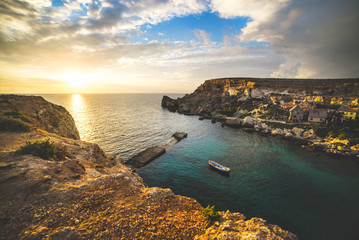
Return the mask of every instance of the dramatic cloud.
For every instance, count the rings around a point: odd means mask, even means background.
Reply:
[[[53,6],[52,1],[42,0],[2,0],[0,4],[0,63],[1,85],[5,87],[6,79],[13,82],[11,89],[2,87],[0,91],[13,91],[17,87],[32,83],[46,85],[45,79],[49,79],[49,85],[59,87],[61,82],[80,76],[93,79],[87,82],[93,84],[93,89],[98,89],[100,84],[95,87],[96,79],[100,79],[101,86],[111,86],[111,91],[117,91],[113,86],[142,85],[153,91],[190,91],[207,78],[236,76],[279,77],[355,77],[359,76],[359,34],[356,26],[359,21],[359,2],[352,0],[258,0],[254,1],[236,0],[100,0],[69,0],[57,1]],[[226,33],[212,30],[216,22],[201,22],[191,19],[193,25],[185,21],[186,37],[171,34],[171,20],[180,21],[188,16],[202,16],[207,14],[218,21],[242,18],[245,25]],[[170,24],[156,32],[154,28],[162,23]]]
[[[286,62],[281,65],[277,71],[273,72],[272,76],[279,77],[357,77],[359,74],[359,34],[357,27],[359,20],[359,2],[354,0],[345,0],[341,1],[331,0],[324,1],[300,0],[261,0],[255,1],[229,0],[225,1],[213,0],[212,5],[213,10],[218,12],[222,16],[228,18],[242,16],[249,16],[252,20],[238,37],[242,42],[251,41],[266,42],[270,44],[278,53],[286,58]]]

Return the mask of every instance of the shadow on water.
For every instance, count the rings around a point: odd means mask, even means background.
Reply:
[[[210,170],[225,177],[229,177],[228,178],[230,177],[230,173],[228,172],[224,172],[217,169],[213,167],[209,166],[208,166]]]

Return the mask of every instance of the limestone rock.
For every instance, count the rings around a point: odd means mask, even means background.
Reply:
[[[273,130],[272,130],[271,134],[274,135],[283,135],[283,133],[284,133],[282,129],[277,128]]]
[[[54,133],[60,136],[75,139],[80,139],[79,133],[75,125],[75,123],[72,117],[69,113],[64,107],[57,105],[51,103],[38,96],[31,96],[9,95],[0,95],[0,118],[7,112],[14,111],[22,114],[27,117],[33,126],[51,133]]]
[[[303,133],[303,139],[308,139],[306,140],[311,139],[315,139],[316,137],[315,131],[312,129],[308,130],[304,132]]]
[[[350,147],[351,150],[357,153],[359,153],[359,144],[355,145],[354,145]]]
[[[226,125],[230,127],[237,128],[238,128],[242,127],[242,123],[243,123],[242,119],[238,118],[227,118],[225,122]]]
[[[253,127],[254,123],[254,119],[252,117],[248,116],[244,118],[243,121],[243,127]]]
[[[295,126],[292,130],[292,132],[293,132],[295,137],[300,138],[301,137],[303,132],[304,132],[304,129],[296,127]]]
[[[171,136],[175,138],[176,138],[176,139],[178,142],[185,138],[187,138],[188,134],[183,132],[177,132]]]
[[[266,239],[273,239],[294,240],[298,240],[297,236],[275,225],[269,224],[264,220],[260,218],[253,218],[246,221],[244,215],[236,213],[231,213],[228,211],[226,212],[220,212],[220,220],[215,222],[211,227],[207,228],[203,235],[199,235],[195,237],[196,240],[219,239],[245,239],[249,240]]]

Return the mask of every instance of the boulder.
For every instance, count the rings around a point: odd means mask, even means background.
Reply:
[[[271,134],[274,135],[283,135],[283,130],[278,128],[273,130],[272,130]]]
[[[237,128],[243,127],[242,126],[242,121],[243,123],[242,119],[238,118],[227,118],[225,122],[226,125],[230,127]]]
[[[294,136],[290,133],[287,133],[283,136],[286,138],[292,138]]]
[[[244,118],[243,121],[243,127],[248,127],[246,128],[250,127],[253,127],[254,123],[254,119],[252,117],[248,116]]]
[[[243,109],[236,111],[233,116],[236,117],[240,117],[247,113],[247,111],[245,110],[241,110]]]
[[[300,138],[301,137],[303,132],[304,132],[304,129],[296,127],[295,126],[292,130],[293,134],[294,132],[295,137]]]
[[[313,129],[309,129],[311,130],[308,130],[304,132],[303,133],[303,139],[307,139],[308,140],[317,138],[316,137],[316,135],[314,130]]]
[[[355,145],[354,145],[350,147],[351,150],[356,153],[359,153],[359,144]]]
[[[185,138],[187,138],[188,134],[183,132],[177,132],[171,136],[174,137],[178,142]]]

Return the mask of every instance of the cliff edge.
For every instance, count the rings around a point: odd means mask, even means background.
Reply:
[[[208,227],[207,221],[200,211],[201,205],[194,199],[173,194],[170,189],[152,188],[146,187],[142,179],[119,159],[105,153],[97,144],[81,141],[73,119],[64,108],[47,102],[40,97],[31,97],[8,95],[0,95],[0,235],[0,239],[195,239],[298,239],[295,235],[274,225],[268,224],[263,219],[253,218],[246,221],[244,216],[238,213],[220,212],[220,218]],[[17,150],[31,145],[30,154]],[[49,151],[35,151],[40,146],[47,146]]]

